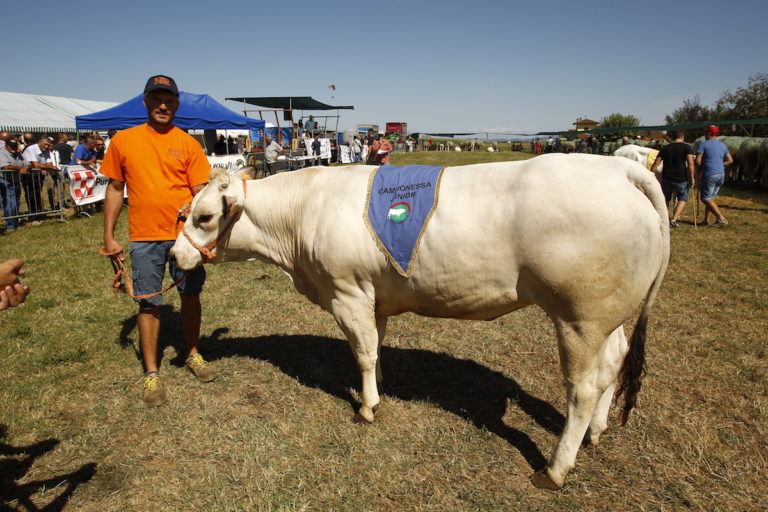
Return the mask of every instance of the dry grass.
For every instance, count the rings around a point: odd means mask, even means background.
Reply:
[[[651,320],[647,375],[638,406],[626,428],[612,428],[596,450],[583,449],[566,488],[556,493],[534,489],[526,478],[548,458],[563,421],[564,400],[553,329],[541,311],[533,307],[488,323],[427,319],[407,314],[391,319],[382,359],[386,383],[376,424],[364,427],[351,421],[359,390],[358,373],[345,340],[331,318],[293,291],[287,278],[275,268],[255,263],[210,267],[204,300],[203,349],[222,375],[213,384],[199,384],[182,368],[180,331],[174,321],[179,299],[171,295],[163,309],[164,372],[171,399],[166,406],[150,410],[139,400],[139,367],[133,305],[124,297],[112,298],[108,285],[109,264],[94,253],[100,239],[100,217],[26,228],[2,239],[0,258],[25,257],[33,294],[26,306],[0,314],[0,495],[0,508],[34,510],[28,505],[84,511],[163,510],[438,510],[765,510],[768,430],[767,296],[768,196],[727,189],[721,197],[731,224],[724,229],[683,226],[672,232],[673,253],[670,269]],[[439,161],[420,161],[434,153],[414,154],[419,163],[468,163],[500,154],[437,154]],[[411,154],[395,158],[401,165]]]

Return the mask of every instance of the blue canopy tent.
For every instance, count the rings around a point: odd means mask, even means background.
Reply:
[[[207,94],[194,94],[181,91],[180,96],[180,105],[174,120],[174,124],[181,129],[201,129],[206,130],[225,129],[262,130],[266,124],[263,120],[245,117],[230,110],[216,101]],[[143,103],[143,95],[141,94],[117,106],[102,111],[75,117],[77,130],[124,129],[139,125],[147,121],[147,115],[146,108]]]

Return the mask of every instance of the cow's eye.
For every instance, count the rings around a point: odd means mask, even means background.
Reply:
[[[202,215],[198,216],[197,221],[199,224],[203,224],[207,223],[211,221],[213,217],[212,215]]]

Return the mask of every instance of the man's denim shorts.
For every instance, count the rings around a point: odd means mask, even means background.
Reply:
[[[688,186],[688,182],[676,182],[666,179],[662,179],[662,188],[666,202],[669,203],[674,192],[676,199],[680,202],[685,201],[687,202],[689,198]]]
[[[725,174],[717,174],[715,175],[701,176],[700,184],[701,200],[710,200],[716,198],[725,180]]]
[[[170,241],[143,241],[131,242],[130,251],[132,270],[132,277],[135,295],[143,295],[159,292],[163,287],[163,279],[166,263],[169,265],[169,273],[174,282],[185,273],[176,267],[175,262],[169,261],[169,252],[176,240]],[[201,266],[187,273],[186,277],[177,287],[179,293],[192,296],[200,294],[206,277],[205,269]],[[162,303],[162,295],[156,295],[152,297],[137,300],[141,310],[148,309],[158,306]]]

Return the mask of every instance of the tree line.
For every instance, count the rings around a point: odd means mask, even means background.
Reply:
[[[760,118],[768,117],[768,73],[757,73],[749,77],[747,85],[738,88],[734,91],[727,90],[710,106],[702,105],[701,100],[698,94],[683,101],[683,105],[664,117],[668,125],[695,122],[710,122],[716,124],[720,121],[725,120]],[[733,135],[763,137],[768,136],[768,124],[744,125],[733,126],[729,124],[720,126],[722,135]],[[633,126],[640,126],[640,119],[633,115],[614,113],[602,118],[600,128],[607,128]],[[703,133],[704,128],[694,131]]]

